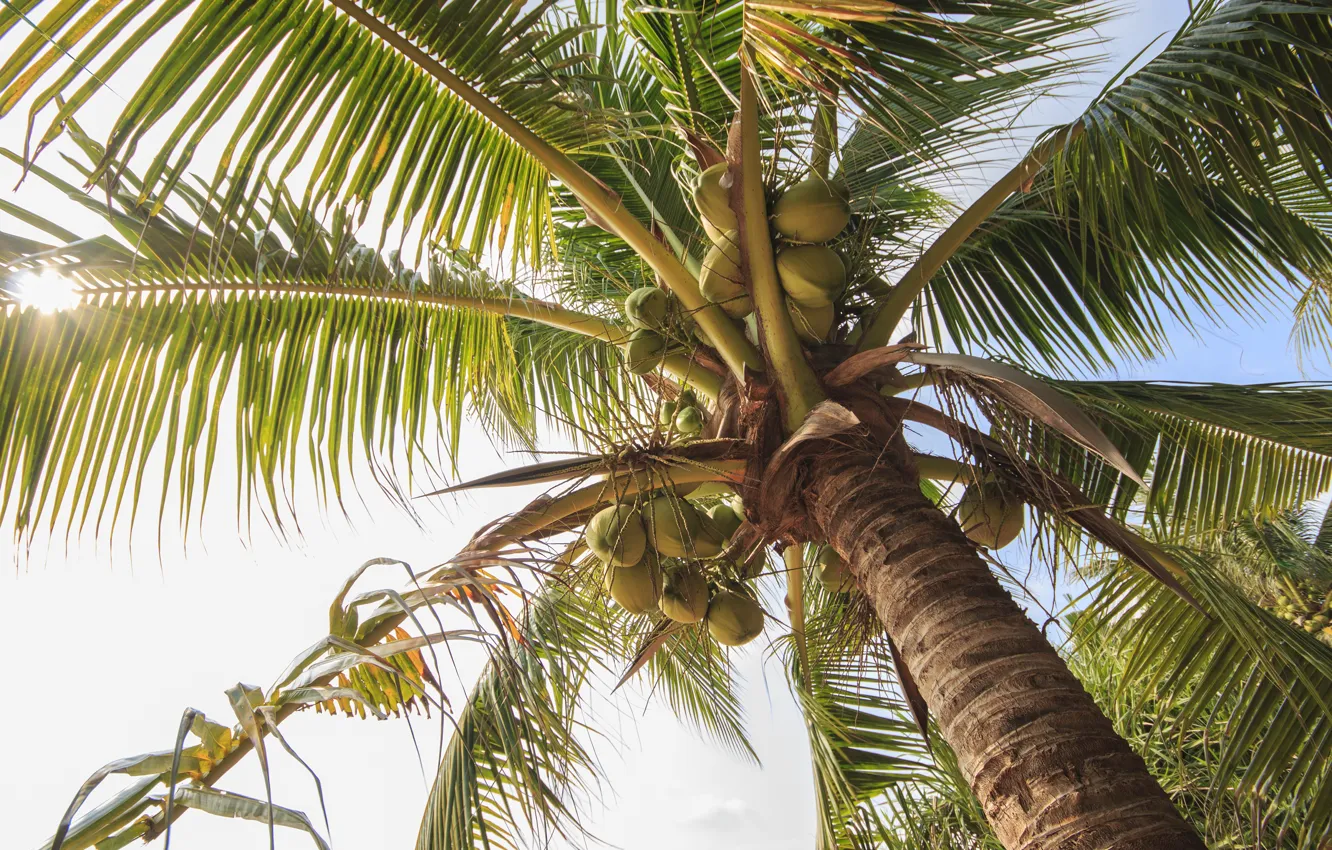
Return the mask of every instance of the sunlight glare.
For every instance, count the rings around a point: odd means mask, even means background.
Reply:
[[[56,273],[47,272],[29,277],[21,284],[16,294],[18,302],[25,307],[32,307],[43,313],[51,314],[61,310],[73,309],[83,299],[75,282]]]

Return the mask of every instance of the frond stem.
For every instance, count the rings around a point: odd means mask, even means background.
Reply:
[[[809,411],[825,397],[817,378],[805,359],[803,350],[786,306],[785,296],[777,276],[764,190],[758,122],[758,98],[750,70],[745,66],[741,74],[741,107],[739,119],[739,164],[731,162],[737,185],[732,187],[732,207],[736,206],[738,191],[742,263],[747,273],[763,348],[773,368],[773,379],[779,391],[785,428],[788,434],[794,432],[803,422]]]
[[[810,672],[806,634],[803,581],[804,575],[804,546],[800,544],[787,545],[783,552],[787,585],[787,603],[792,634],[796,644],[799,668],[799,680],[802,688],[808,691],[810,684]]]
[[[892,396],[933,386],[938,378],[937,371],[929,369],[903,376],[895,376],[891,382],[884,385],[879,392],[886,396]]]
[[[926,454],[913,454],[918,476],[923,479],[954,483],[959,482],[970,483],[976,479],[978,472],[973,466],[950,458]]]
[[[676,464],[668,470],[663,468],[641,469],[617,474],[554,499],[538,500],[487,530],[473,545],[475,551],[494,551],[561,521],[572,515],[613,499],[617,500],[664,487],[720,481],[738,484],[743,480],[747,464],[742,458]]]
[[[1055,153],[1082,135],[1084,128],[1083,123],[1075,123],[1060,129],[1033,148],[1023,159],[970,206],[936,239],[901,279],[881,305],[857,346],[860,351],[888,344],[896,327],[931,279],[1005,200],[1029,182],[1048,162]]]
[[[495,315],[525,319],[599,340],[612,345],[620,345],[627,341],[629,334],[624,328],[594,316],[537,299],[434,294],[372,289],[366,287],[321,285],[290,282],[209,282],[171,284],[138,284],[83,290],[79,294],[86,299],[117,295],[226,292],[331,296],[477,310]],[[697,366],[685,355],[675,354],[667,357],[663,364],[670,373],[714,400],[720,391],[721,378]]]

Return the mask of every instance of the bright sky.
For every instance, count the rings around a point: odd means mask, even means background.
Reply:
[[[92,770],[117,757],[170,747],[182,709],[191,705],[224,722],[230,716],[223,690],[238,681],[266,686],[299,650],[326,634],[328,601],[349,572],[368,557],[392,556],[424,569],[451,556],[478,525],[517,506],[529,494],[504,491],[464,499],[417,527],[370,488],[350,523],[339,515],[308,523],[304,539],[284,544],[259,527],[249,542],[240,540],[224,499],[215,500],[201,535],[184,545],[169,533],[159,555],[152,547],[152,525],[143,527],[134,547],[59,542],[21,554],[0,541],[0,562],[17,564],[0,574],[0,614],[7,646],[0,726],[6,733],[0,769],[0,816],[10,848],[35,848],[48,837],[77,787]],[[594,807],[585,823],[596,836],[616,846],[647,850],[687,846],[700,850],[808,850],[813,840],[812,788],[803,729],[778,668],[759,641],[740,653],[751,733],[764,768],[744,763],[703,741],[661,709],[643,710],[642,691],[614,704],[595,703],[595,728],[606,736],[596,744],[605,770],[605,807]],[[334,848],[411,847],[428,787],[404,722],[358,721],[305,713],[284,724],[285,735],[323,778]],[[1300,379],[1287,345],[1290,317],[1282,313],[1258,328],[1229,321],[1195,339],[1179,333],[1173,359],[1114,376],[1250,383]],[[1104,31],[1122,62],[1155,37],[1174,30],[1186,12],[1186,0],[1145,0]],[[263,847],[266,827],[191,814],[180,821],[172,839],[185,849]],[[318,802],[307,774],[284,754],[275,754],[273,770],[275,802],[305,811],[319,825]],[[1071,116],[1104,81],[1098,75],[1073,92],[1027,113],[1023,122],[1053,123]],[[496,470],[506,463],[474,432],[462,473],[469,478]],[[222,782],[224,788],[263,797],[256,761],[252,758]],[[432,775],[438,725],[414,718],[427,777]],[[382,567],[366,578],[363,589],[402,585],[403,575]],[[0,146],[19,148],[22,123],[0,121]],[[36,205],[52,202],[29,184],[18,193],[18,201]],[[279,832],[279,847],[309,847],[306,835]]]

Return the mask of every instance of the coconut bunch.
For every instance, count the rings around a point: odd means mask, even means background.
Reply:
[[[787,298],[787,307],[798,335],[805,343],[816,344],[827,341],[835,324],[836,302],[846,289],[847,271],[843,258],[828,244],[840,235],[850,221],[849,192],[844,182],[812,173],[786,190],[768,209],[771,229],[776,235],[776,264],[779,280]],[[702,171],[693,194],[703,228],[712,243],[701,265],[700,288],[704,297],[738,320],[745,320],[747,334],[756,342],[753,304],[742,274],[737,216],[729,205],[729,187],[724,185],[728,165],[721,162]]]
[[[704,485],[691,491],[692,501],[675,492],[657,491],[641,501],[615,503],[594,515],[584,530],[586,545],[604,565],[603,589],[617,604],[634,615],[658,614],[681,624],[706,623],[710,635],[722,645],[739,646],[748,643],[762,633],[764,616],[754,593],[744,582],[757,576],[752,561],[739,566],[720,557],[743,522],[743,506],[733,493]],[[702,506],[705,501],[715,502],[709,507]]]
[[[1325,641],[1332,640],[1332,589],[1319,589],[1306,584],[1302,586],[1297,585],[1289,589],[1288,594],[1277,595],[1270,609],[1276,616],[1309,633],[1321,636]]]
[[[675,433],[687,438],[696,436],[702,431],[704,423],[704,415],[695,392],[686,388],[681,393],[678,400],[667,400],[662,403],[659,412],[659,422],[664,427],[672,429]]]
[[[656,284],[633,289],[626,298],[623,306],[625,317],[632,329],[627,340],[620,346],[629,372],[640,375],[652,372],[660,366],[669,352],[674,331],[684,331],[687,323],[674,296],[666,289]]]

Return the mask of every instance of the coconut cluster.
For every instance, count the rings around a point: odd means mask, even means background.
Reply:
[[[1275,615],[1288,622],[1295,627],[1319,636],[1325,641],[1332,640],[1332,589],[1320,589],[1307,584],[1297,583],[1285,593],[1276,595],[1272,604],[1268,606]]]
[[[669,340],[665,333],[677,313],[673,298],[666,290],[657,286],[645,286],[632,291],[624,301],[625,316],[633,328],[626,342],[621,345],[627,367],[632,373],[642,375],[653,371],[661,365],[668,351]]]
[[[657,491],[638,501],[614,503],[595,514],[585,527],[585,544],[604,565],[603,589],[625,610],[638,615],[658,613],[671,620],[687,624],[706,622],[711,637],[727,646],[740,646],[760,635],[765,617],[751,589],[743,582],[757,576],[764,562],[762,552],[742,565],[726,562],[719,557],[744,520],[742,501],[723,485],[704,485],[692,489],[687,500],[676,491]],[[714,503],[704,508],[703,501]]]
[[[780,237],[776,258],[777,273],[787,299],[787,307],[798,336],[808,344],[826,342],[835,324],[835,302],[847,285],[847,270],[841,256],[826,243],[836,239],[850,221],[849,191],[843,182],[812,175],[790,187],[769,209],[772,227]],[[712,244],[703,261],[699,287],[705,299],[722,307],[732,318],[744,320],[751,341],[757,337],[753,303],[742,275],[737,218],[729,203],[728,165],[722,162],[703,171],[694,190],[694,200],[704,228]]]
[[[667,400],[662,403],[659,410],[659,420],[661,425],[684,437],[694,437],[702,431],[704,423],[704,416],[696,395],[690,389],[684,389],[678,400]]]

